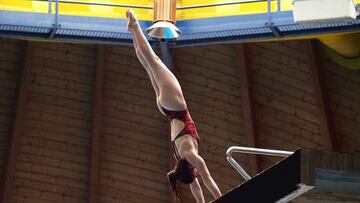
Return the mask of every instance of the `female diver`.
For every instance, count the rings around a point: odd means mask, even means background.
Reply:
[[[179,198],[176,188],[176,184],[177,180],[185,184],[189,184],[192,193],[198,203],[205,203],[204,196],[197,177],[200,176],[204,184],[211,193],[215,199],[222,195],[217,185],[211,176],[203,158],[198,153],[198,148],[200,139],[198,135],[193,121],[190,115],[179,83],[175,76],[167,68],[154,52],[145,37],[139,25],[138,19],[133,11],[129,9],[126,13],[128,21],[128,31],[132,33],[135,50],[138,58],[150,77],[151,82],[156,94],[156,100],[159,111],[163,114],[170,120],[171,132],[171,140],[173,147],[175,157],[177,161],[176,168],[167,174],[168,180],[175,195]]]

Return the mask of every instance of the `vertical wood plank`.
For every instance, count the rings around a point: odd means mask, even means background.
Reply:
[[[322,65],[320,59],[319,47],[315,40],[309,40],[309,56],[311,77],[312,79],[315,97],[317,101],[319,110],[320,128],[320,132],[324,138],[324,143],[328,150],[338,150],[338,143],[334,129],[331,117],[331,113],[327,97],[327,94],[324,82],[324,74],[322,70]]]
[[[101,128],[102,119],[103,93],[103,80],[104,76],[105,56],[105,47],[99,45],[97,48],[97,54],[95,84],[94,102],[93,117],[92,139],[91,160],[90,178],[89,199],[89,203],[98,203],[98,190],[99,168],[100,150]]]
[[[16,157],[18,152],[20,136],[21,136],[24,120],[26,100],[27,100],[29,90],[29,86],[32,76],[31,71],[32,57],[34,50],[33,43],[28,42],[26,46],[26,50],[24,60],[23,70],[19,86],[19,90],[16,111],[11,135],[10,140],[5,171],[5,176],[2,191],[2,202],[10,202],[13,184],[16,165]]]
[[[250,91],[251,84],[249,72],[248,61],[248,57],[246,51],[246,45],[240,43],[237,47],[237,53],[238,57],[237,57],[239,69],[240,89],[240,93],[242,101],[243,112],[244,116],[244,124],[247,143],[249,147],[256,147],[256,135],[254,122],[253,115],[253,106],[251,96],[251,89]],[[251,174],[254,175],[258,173],[259,169],[258,157],[255,155],[250,155],[249,157]]]

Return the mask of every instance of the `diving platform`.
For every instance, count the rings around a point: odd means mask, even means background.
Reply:
[[[347,154],[306,149],[298,149],[293,153],[266,170],[251,178],[213,202],[214,203],[227,203],[250,202],[273,203],[273,202],[284,203],[289,201],[310,190],[318,191],[348,193],[360,195],[360,155]]]
[[[178,39],[169,41],[169,47],[175,47],[254,41],[302,38],[306,37],[310,38],[325,34],[347,33],[360,31],[360,17],[353,21],[347,22],[335,22],[316,24],[298,24],[294,22],[294,18],[291,0],[259,0],[227,1],[215,1],[224,2],[204,5],[181,5],[177,7],[177,19],[176,26],[183,32]],[[116,44],[132,46],[132,38],[126,27],[127,21],[124,16],[126,8],[134,8],[139,15],[140,23],[143,30],[151,26],[152,10],[150,3],[135,6],[136,1],[125,0],[129,5],[118,4],[119,1],[105,1],[108,3],[102,3],[98,0],[85,1],[77,0],[14,0],[12,1],[0,1],[0,36],[25,39],[32,39],[50,41],[65,41],[91,43]],[[150,43],[157,45],[160,41],[149,38]],[[360,0],[356,0],[356,4],[360,5]]]

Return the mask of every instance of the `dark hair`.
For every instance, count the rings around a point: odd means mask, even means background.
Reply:
[[[177,193],[176,181],[178,180],[183,183],[186,184],[191,184],[195,179],[194,171],[194,167],[189,164],[185,159],[182,159],[178,161],[174,170],[170,171],[167,175],[168,180],[171,186],[172,191],[174,192],[177,198],[179,198],[178,191]]]

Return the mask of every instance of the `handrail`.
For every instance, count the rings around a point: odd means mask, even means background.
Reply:
[[[295,152],[279,150],[264,149],[258,148],[243,147],[235,146],[231,146],[226,152],[226,156],[227,160],[237,171],[243,178],[247,181],[251,179],[251,177],[235,160],[232,156],[232,153],[237,152],[250,154],[254,154],[267,155],[274,156],[287,157],[293,154]]]
[[[242,1],[226,2],[218,3],[204,4],[200,4],[187,6],[183,6],[177,7],[177,10],[193,9],[202,8],[212,7],[221,6],[226,6],[230,5],[243,4],[250,3],[263,2],[267,0],[249,0],[247,1]],[[281,0],[276,0],[279,1]],[[271,0],[273,1],[275,0]]]
[[[86,5],[103,6],[119,7],[128,8],[148,9],[153,9],[153,7],[151,6],[132,5],[128,4],[120,4],[112,3],[94,2],[87,2],[71,0],[59,0],[60,3],[75,4]],[[50,1],[52,2],[56,0],[32,0],[35,1]]]
[[[153,9],[153,7],[151,6],[132,5],[128,4],[107,3],[99,2],[87,2],[72,0],[59,0],[60,3],[77,4],[89,5],[106,6],[118,7],[129,8],[149,9]],[[181,6],[177,7],[177,10],[195,9],[199,8],[203,8],[221,6],[225,6],[237,4],[243,4],[250,3],[263,2],[268,0],[249,0],[247,1],[240,1],[216,3],[206,4],[199,4],[187,6]],[[268,5],[270,1],[277,1],[278,7],[279,12],[280,8],[281,0],[269,0]],[[55,0],[48,0],[50,5]],[[51,12],[51,6],[49,6],[49,12]],[[47,1],[45,0],[35,0],[38,1]]]
[[[56,34],[56,33],[60,26],[59,21],[59,3],[82,4],[90,5],[107,6],[123,7],[132,8],[153,9],[153,7],[149,6],[128,5],[124,4],[101,3],[95,2],[82,2],[74,0],[34,0],[37,1],[43,1],[48,2],[48,13],[52,15],[52,3],[55,2],[54,24],[53,22],[51,30],[49,37],[49,39],[53,39]],[[199,8],[230,5],[239,4],[259,2],[267,2],[267,8],[268,18],[267,23],[264,24],[268,26],[269,26],[271,30],[272,30],[275,36],[280,36],[280,35],[277,30],[273,27],[271,16],[272,18],[271,3],[272,1],[276,1],[277,3],[278,11],[280,11],[281,4],[281,0],[247,0],[249,1],[242,1],[228,2],[208,4],[196,5],[177,7],[177,10],[181,10]]]
[[[72,4],[83,4],[87,5],[106,6],[123,7],[132,8],[153,9],[153,6],[130,5],[126,4],[120,4],[104,2],[85,2],[77,0],[31,0],[34,1],[40,1],[48,3],[48,13],[54,16],[53,22],[51,26],[49,35],[49,39],[55,38],[56,32],[60,29],[61,25],[59,22],[60,12],[59,4],[63,3]],[[278,37],[282,36],[276,25],[274,25],[272,18],[273,13],[272,8],[272,3],[276,3],[277,9],[275,12],[281,11],[281,0],[247,0],[243,1],[237,0],[230,0],[226,2],[207,4],[203,4],[186,6],[181,6],[177,7],[177,10],[193,9],[198,8],[212,7],[217,6],[221,6],[250,3],[259,2],[263,2],[267,4],[267,14],[268,18],[265,21],[265,26],[269,27],[272,32],[273,32],[274,36]]]

